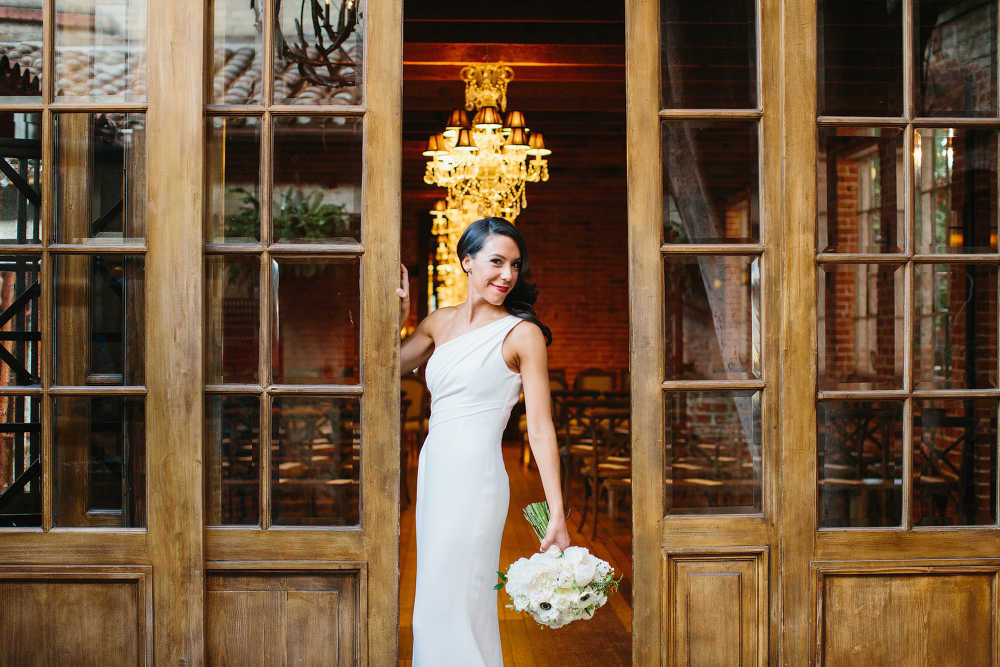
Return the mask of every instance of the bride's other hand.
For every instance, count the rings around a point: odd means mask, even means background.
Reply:
[[[565,550],[570,544],[570,540],[565,520],[554,516],[549,520],[545,537],[540,546],[540,551],[545,552],[550,546],[554,545],[558,546],[560,550]]]
[[[395,291],[400,298],[399,323],[399,327],[401,330],[409,318],[410,308],[409,282],[407,268],[400,262],[400,287]]]

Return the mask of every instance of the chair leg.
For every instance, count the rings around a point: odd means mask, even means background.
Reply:
[[[564,507],[567,509],[571,507],[570,499],[571,485],[571,458],[564,455],[560,457],[562,477],[561,481],[563,487],[562,491]]]
[[[589,479],[585,477],[583,481],[584,483],[584,496],[582,505],[583,507],[580,522],[577,529],[577,532],[581,532],[586,520],[588,511],[588,505],[590,486]]]
[[[599,480],[600,479],[595,479],[593,501],[594,504],[593,509],[593,522],[591,532],[591,539],[595,539],[596,537],[597,526],[599,517],[599,502],[601,486]]]

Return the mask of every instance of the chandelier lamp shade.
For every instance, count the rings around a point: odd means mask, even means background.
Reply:
[[[542,133],[529,131],[522,111],[507,111],[507,84],[514,79],[513,68],[498,63],[483,63],[463,67],[460,77],[466,84],[464,109],[452,109],[443,132],[429,136],[423,155],[428,158],[424,179],[426,183],[447,189],[447,196],[431,212],[435,219],[432,234],[438,235],[438,247],[434,263],[437,280],[436,294],[431,297],[431,308],[461,303],[465,297],[460,264],[455,252],[458,239],[468,224],[481,217],[502,217],[513,223],[527,204],[525,183],[547,181],[549,177],[546,157],[552,153],[545,146]]]

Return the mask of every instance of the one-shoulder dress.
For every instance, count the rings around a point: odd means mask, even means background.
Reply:
[[[496,585],[502,534],[509,506],[509,484],[501,452],[502,433],[521,391],[521,376],[509,369],[502,356],[502,343],[521,318],[511,315],[438,345],[427,363],[425,377],[432,399],[428,434],[419,457],[416,502],[417,572],[413,621],[413,667],[503,667],[500,641]]]

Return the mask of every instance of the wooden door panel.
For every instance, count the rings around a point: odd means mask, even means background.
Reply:
[[[113,568],[12,568],[0,574],[0,642],[0,664],[27,667],[55,665],[71,665],[83,667],[100,667],[106,665],[138,666],[144,664],[151,644],[149,629],[152,620],[148,570],[120,571]]]
[[[221,666],[326,665],[355,665],[360,658],[361,631],[364,609],[361,592],[361,568],[315,573],[283,571],[273,572],[230,572],[210,574],[207,579],[206,606],[206,648],[208,664]]]
[[[996,665],[997,610],[996,595],[998,572],[997,567],[914,567],[865,571],[854,564],[841,563],[842,570],[832,569],[826,563],[818,572],[816,583],[818,593],[816,646],[820,665],[827,667],[860,667],[891,664],[902,667],[949,664],[987,667]]]
[[[767,547],[754,547],[740,550],[725,550],[665,552],[663,578],[665,582],[663,606],[665,625],[663,636],[669,639],[665,664],[683,666],[711,665],[721,667],[743,667],[766,664],[767,580]]]

